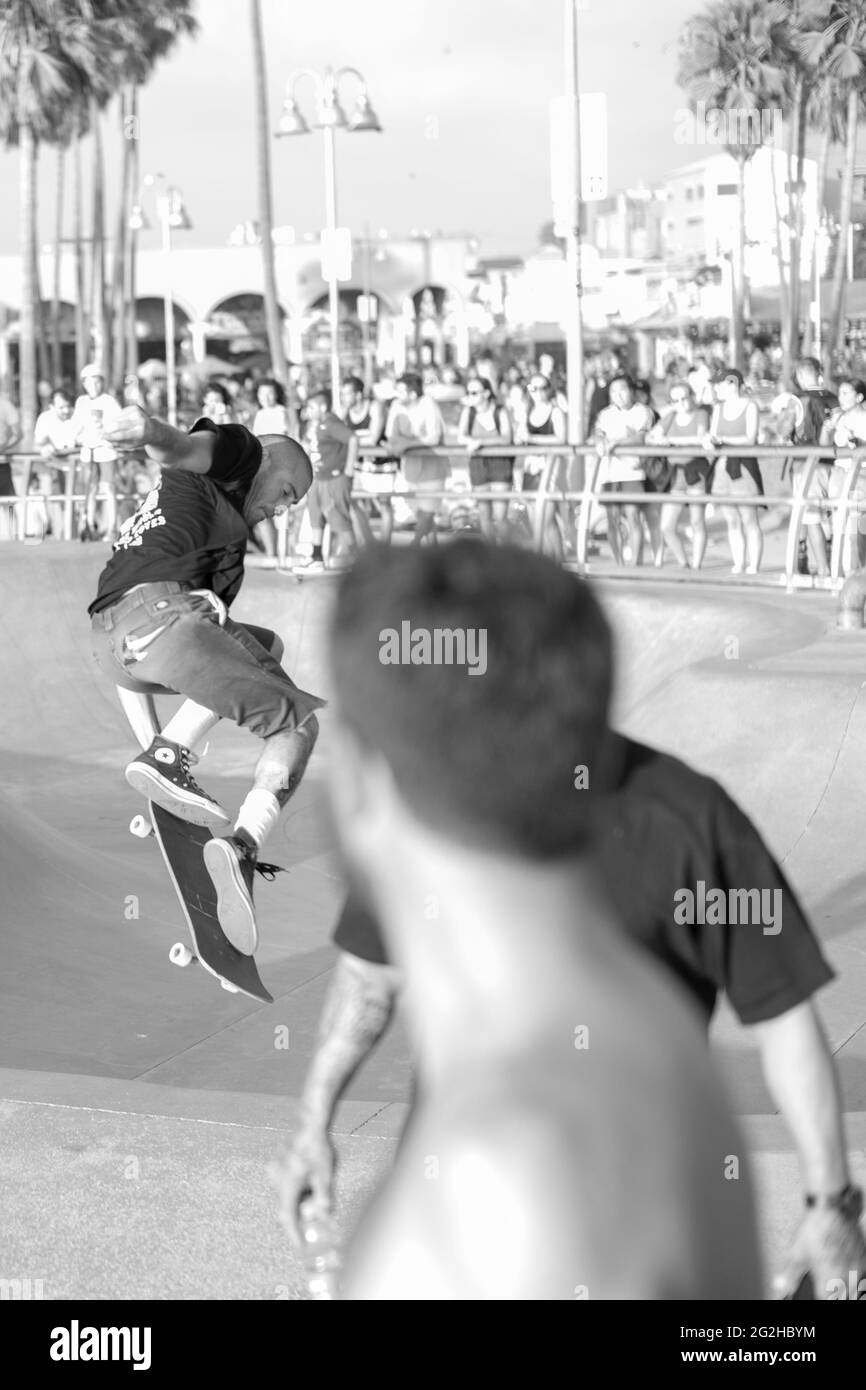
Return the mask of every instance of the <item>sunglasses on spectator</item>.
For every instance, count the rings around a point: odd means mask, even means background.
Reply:
[[[528,389],[531,393],[542,393],[548,390],[547,386],[544,384],[538,384],[534,385],[530,385]]]

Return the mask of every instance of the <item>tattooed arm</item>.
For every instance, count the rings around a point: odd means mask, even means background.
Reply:
[[[206,430],[191,434],[178,429],[155,417],[149,416],[138,406],[130,406],[121,411],[111,428],[105,431],[105,440],[124,450],[145,447],[148,455],[163,468],[175,467],[207,475],[212,464],[216,437],[214,433]]]
[[[293,1236],[298,1241],[298,1202],[310,1190],[316,1210],[329,1212],[333,1202],[335,1155],[328,1131],[337,1103],[364,1060],[384,1033],[392,1015],[399,984],[399,973],[391,967],[373,964],[341,950],[322,1011],[316,1048],[307,1075],[300,1105],[299,1130],[281,1163],[273,1165],[272,1176],[280,1194],[282,1219]]]

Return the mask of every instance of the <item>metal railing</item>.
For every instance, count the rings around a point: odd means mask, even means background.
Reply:
[[[28,542],[45,539],[44,532],[35,537],[29,532],[32,519],[40,508],[48,507],[61,509],[60,535],[51,534],[56,539],[71,540],[77,535],[76,508],[84,506],[89,495],[86,485],[87,474],[94,465],[82,461],[76,453],[59,458],[47,457],[35,452],[18,452],[2,456],[3,460],[19,466],[19,490],[9,495],[0,494],[0,515],[8,518],[10,530],[15,532],[13,539]],[[59,492],[31,491],[35,473],[43,470],[64,474],[63,489]],[[114,495],[118,505],[123,502],[138,502],[138,495],[133,489],[116,490]],[[104,500],[104,493],[98,492],[98,500]]]
[[[564,504],[577,508],[575,565],[581,573],[589,573],[591,528],[597,507],[660,507],[666,505],[788,510],[790,514],[785,548],[784,579],[788,593],[800,587],[839,589],[843,585],[842,558],[849,517],[856,513],[866,533],[866,506],[854,493],[866,455],[866,448],[846,449],[818,445],[758,444],[750,446],[720,446],[712,450],[694,446],[617,444],[606,451],[605,458],[660,458],[676,466],[699,457],[712,463],[721,458],[748,458],[789,465],[799,460],[805,461],[789,493],[753,495],[637,490],[606,492],[602,457],[595,444],[570,445],[545,443],[526,446],[494,444],[475,450],[473,458],[514,456],[517,471],[521,457],[547,458],[536,490],[467,488],[464,494],[476,501],[515,502],[533,511],[533,544],[541,550],[549,519]],[[827,577],[798,575],[799,544],[807,514],[819,511],[832,519],[831,550]],[[829,463],[846,471],[837,497],[829,498],[812,493],[817,467]],[[584,487],[572,490],[556,486],[553,481],[562,459],[585,462]],[[454,487],[415,489],[401,486],[389,495],[409,499],[419,495],[452,499],[458,494]],[[457,446],[426,449],[425,453],[445,458],[466,453]],[[391,459],[386,449],[361,450],[361,458]],[[640,574],[642,567],[628,568],[629,575]],[[662,577],[659,570],[651,570],[653,579]]]
[[[512,457],[516,476],[520,474],[522,459],[544,457],[537,488],[525,492],[521,485],[503,488],[447,485],[414,487],[404,484],[399,474],[375,473],[377,486],[366,491],[355,473],[354,503],[427,500],[518,504],[529,518],[532,545],[541,551],[550,524],[568,508],[575,524],[575,565],[580,573],[591,572],[590,545],[598,508],[633,506],[640,508],[665,506],[786,509],[789,513],[783,574],[788,592],[800,587],[840,589],[844,581],[842,566],[845,539],[854,516],[866,534],[866,502],[854,493],[866,458],[866,447],[850,450],[814,445],[720,446],[713,450],[665,444],[613,446],[606,453],[607,459],[661,458],[674,465],[698,458],[747,458],[790,464],[801,459],[806,464],[794,479],[791,491],[775,495],[750,495],[663,491],[604,491],[603,458],[594,444],[570,445],[543,441],[530,445],[489,444],[469,454],[461,445],[448,445],[416,451],[445,460]],[[29,511],[34,505],[62,507],[59,539],[73,539],[76,533],[76,510],[87,502],[86,471],[92,466],[74,455],[59,459],[19,452],[5,457],[19,467],[19,490],[13,495],[0,495],[0,515],[8,514],[17,540],[31,540]],[[798,575],[797,571],[800,540],[808,515],[817,513],[833,521],[828,577]],[[812,493],[818,468],[828,463],[845,472],[835,498]],[[43,469],[64,473],[62,492],[31,491],[35,471]],[[561,487],[556,479],[563,461],[583,467],[583,485],[578,488]],[[362,448],[359,457],[365,462],[395,461],[387,448]],[[114,493],[118,504],[139,503],[139,493],[130,488]],[[645,572],[658,580],[664,572],[647,566]],[[640,574],[642,567],[628,567],[629,576]],[[382,485],[387,477],[394,478],[389,488]]]

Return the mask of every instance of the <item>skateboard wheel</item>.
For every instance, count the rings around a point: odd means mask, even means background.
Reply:
[[[221,984],[222,988],[231,993],[239,993],[237,986],[236,986],[225,980],[221,980]]]
[[[184,968],[190,965],[195,958],[193,954],[187,946],[182,943],[176,943],[171,949],[169,956],[172,963],[180,967]]]
[[[130,831],[135,837],[146,838],[154,833],[152,824],[144,815],[136,815],[130,823],[129,828]]]

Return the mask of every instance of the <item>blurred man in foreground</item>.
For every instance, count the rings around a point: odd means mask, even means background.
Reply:
[[[380,917],[391,960],[402,974],[419,1084],[417,1104],[394,1167],[354,1237],[348,1256],[346,1294],[361,1299],[747,1298],[760,1296],[760,1280],[744,1149],[710,1065],[698,1020],[663,974],[629,944],[615,923],[589,855],[589,790],[607,784],[605,729],[611,685],[611,637],[590,589],[537,554],[464,542],[441,551],[370,549],[341,584],[329,650],[339,700],[332,796],[337,829],[352,884]]]

